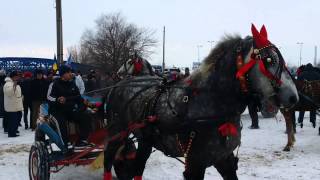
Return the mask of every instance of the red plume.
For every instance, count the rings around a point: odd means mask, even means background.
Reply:
[[[251,29],[254,41],[257,48],[262,48],[270,44],[270,43],[267,36],[267,32],[265,26],[263,25],[260,31],[260,34],[254,25],[253,23]]]
[[[264,25],[263,25],[260,30],[260,35],[266,38],[267,40],[268,38],[268,37],[266,29]]]

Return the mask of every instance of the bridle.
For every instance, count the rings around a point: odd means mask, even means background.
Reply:
[[[259,64],[259,69],[262,74],[269,79],[272,86],[275,90],[278,90],[282,83],[281,79],[281,75],[283,71],[283,70],[287,70],[282,56],[280,52],[277,47],[272,44],[270,44],[266,46],[258,49],[258,48],[253,47],[253,52],[251,53],[249,62],[245,64],[244,63],[242,56],[241,47],[237,50],[238,55],[237,58],[237,68],[238,70],[236,74],[236,78],[239,80],[240,84],[241,91],[244,93],[248,93],[249,89],[248,84],[248,72],[252,69],[255,64]],[[274,49],[275,51],[279,57],[279,62],[274,62],[277,60],[271,58],[269,53],[267,52],[271,49]],[[275,72],[276,73],[271,73],[268,69],[267,67],[276,65],[278,63],[278,66]]]

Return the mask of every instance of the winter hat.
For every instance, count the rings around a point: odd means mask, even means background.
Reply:
[[[37,74],[44,74],[42,70],[40,69],[36,69],[34,72],[35,77]]]
[[[16,77],[14,76],[19,76],[19,72],[17,71],[12,71],[9,76],[11,78]]]
[[[63,65],[62,64],[59,68],[59,75],[61,76],[65,74],[65,73],[72,72],[72,70],[69,66]]]
[[[32,77],[32,73],[28,71],[26,71],[25,73],[24,71],[23,77],[27,78],[31,78]]]

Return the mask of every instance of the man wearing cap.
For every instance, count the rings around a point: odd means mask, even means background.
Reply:
[[[20,86],[16,83],[19,81],[20,77],[18,72],[16,71],[12,71],[9,77],[5,78],[5,82],[6,82],[3,87],[4,99],[4,108],[6,112],[6,119],[7,123],[8,137],[15,137],[20,136],[16,133],[18,133],[18,126],[21,119],[22,118],[23,104],[22,100],[23,98]]]
[[[36,127],[36,123],[39,115],[39,111],[40,105],[46,101],[47,92],[49,84],[48,81],[45,80],[43,76],[44,74],[42,70],[41,69],[37,69],[34,73],[34,78],[31,82],[31,93],[32,107],[31,111],[32,115],[32,117],[30,121],[30,127],[33,131]]]
[[[51,84],[48,91],[49,109],[50,113],[56,118],[59,124],[60,129],[63,141],[66,147],[69,141],[68,136],[67,121],[71,121],[75,122],[79,124],[80,134],[80,141],[78,142],[78,146],[84,146],[88,144],[87,140],[91,127],[91,123],[90,119],[91,119],[89,115],[85,113],[86,106],[90,104],[81,97],[79,90],[76,85],[74,81],[72,81],[72,72],[70,67],[62,65],[59,69],[60,78],[54,81],[52,85]]]

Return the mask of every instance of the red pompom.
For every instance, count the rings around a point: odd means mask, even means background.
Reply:
[[[140,59],[136,59],[134,62],[134,73],[137,74],[141,73],[143,66],[142,60]]]
[[[134,180],[142,180],[142,176],[136,176],[135,175]]]
[[[112,180],[112,173],[110,172],[106,172],[105,171],[103,180]]]
[[[221,135],[225,137],[226,136],[234,136],[234,137],[238,135],[237,127],[232,123],[231,123],[227,122],[229,123],[224,123],[224,124],[220,126],[218,130]]]

